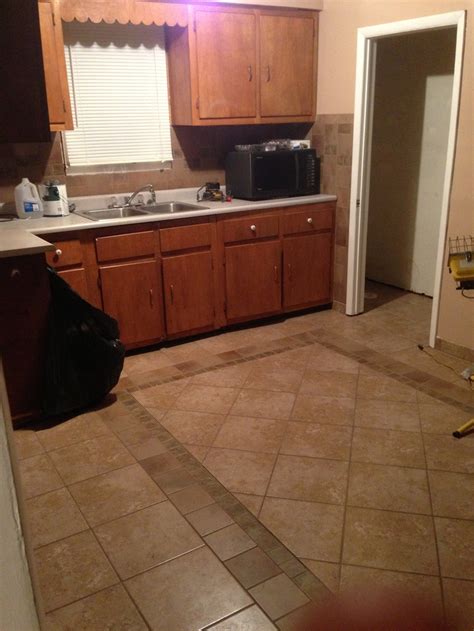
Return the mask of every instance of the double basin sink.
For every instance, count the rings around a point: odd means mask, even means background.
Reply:
[[[188,203],[171,201],[147,206],[134,207],[134,206],[82,211],[76,211],[77,215],[96,221],[105,220],[161,214],[171,214],[199,210],[208,210],[208,207]]]

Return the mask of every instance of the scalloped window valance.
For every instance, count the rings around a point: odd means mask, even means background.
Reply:
[[[59,5],[61,19],[68,23],[74,20],[81,22],[90,21],[94,23],[104,22],[110,24],[117,22],[121,24],[131,23],[136,25],[140,24],[149,25],[154,24],[160,26],[164,25],[185,27],[188,23],[188,12],[187,5],[174,3],[133,0],[60,0]]]

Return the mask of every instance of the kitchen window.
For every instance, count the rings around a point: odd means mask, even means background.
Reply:
[[[164,163],[172,160],[166,57],[163,26],[128,25],[83,22],[64,23],[64,33],[66,64],[73,111],[74,130],[63,133],[68,174],[163,168]]]

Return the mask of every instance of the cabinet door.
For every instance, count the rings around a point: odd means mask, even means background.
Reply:
[[[204,119],[216,119],[256,117],[256,18],[252,12],[234,12],[226,11],[218,12],[195,9],[195,23],[197,55],[197,73],[199,100],[199,118]]]
[[[214,321],[214,283],[212,261],[212,253],[207,251],[164,258],[162,262],[167,335],[171,335],[183,332],[213,327]]]
[[[321,233],[312,235],[285,238],[283,249],[284,280],[283,285],[283,300],[284,308],[288,309],[309,306],[316,303],[331,302],[331,263],[332,233]]]
[[[294,17],[261,15],[259,19],[260,33],[260,73],[261,117],[282,116],[311,116],[313,112],[313,95],[315,91],[313,70],[314,66],[314,17]],[[284,54],[281,53],[284,44]]]
[[[60,271],[59,270],[58,275],[69,284],[72,289],[80,295],[83,299],[88,300],[88,289],[87,282],[86,273],[84,268],[77,269]]]
[[[226,309],[227,319],[231,321],[254,316],[260,316],[275,313],[281,310],[281,293],[280,244],[278,240],[225,247],[226,288]]]
[[[56,131],[73,128],[72,117],[67,80],[62,33],[61,21],[54,18],[52,6],[49,2],[40,2],[38,7],[44,70],[50,126],[52,131]]]
[[[161,320],[160,301],[157,263],[153,261],[145,261],[100,268],[100,274],[104,311],[119,321],[120,338],[125,345],[133,345],[147,341],[155,341],[163,337],[163,329]]]

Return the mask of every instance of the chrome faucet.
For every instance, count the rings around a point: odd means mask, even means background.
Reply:
[[[156,194],[154,188],[152,184],[147,184],[140,188],[131,195],[126,202],[125,201],[124,207],[129,207],[133,205],[132,203],[135,198],[142,192],[146,191],[147,189],[151,194],[151,203],[156,204]]]

